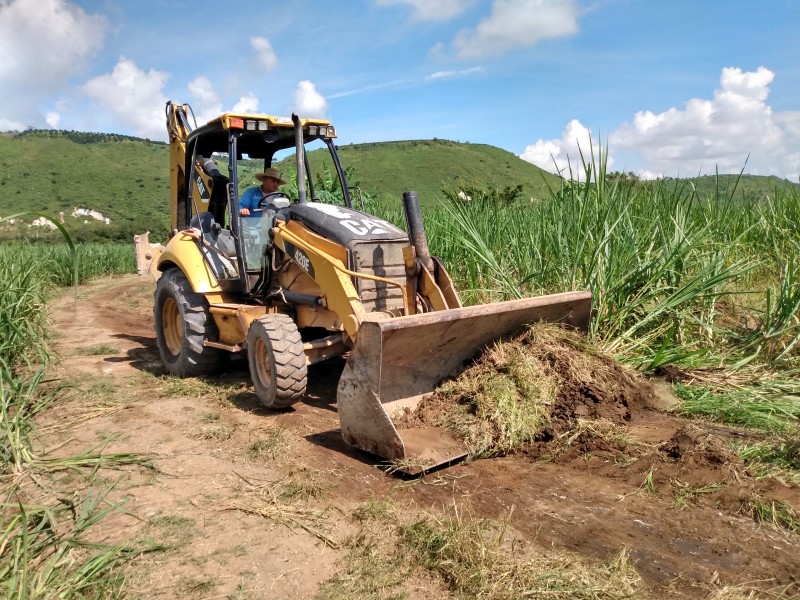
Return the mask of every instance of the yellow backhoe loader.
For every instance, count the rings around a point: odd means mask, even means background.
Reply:
[[[177,376],[196,376],[222,371],[231,353],[246,352],[255,393],[266,407],[282,409],[304,398],[309,365],[346,353],[347,359],[337,390],[337,406],[343,437],[348,443],[413,471],[429,469],[464,456],[465,448],[442,428],[397,428],[396,416],[412,408],[444,378],[452,376],[484,345],[534,321],[562,322],[586,330],[590,317],[591,293],[578,291],[464,308],[441,260],[430,255],[416,193],[403,194],[407,231],[353,207],[351,192],[335,146],[336,130],[328,120],[227,112],[198,128],[189,105],[167,102],[166,112],[170,149],[170,188],[171,238],[159,251],[141,250],[136,254],[152,260],[159,275],[154,295],[154,315],[158,349],[168,371]],[[279,156],[293,153],[296,172],[296,198],[279,192],[266,195],[248,217],[239,215],[239,185],[244,173],[262,172]],[[306,147],[326,147],[342,192],[343,206],[316,201]]]

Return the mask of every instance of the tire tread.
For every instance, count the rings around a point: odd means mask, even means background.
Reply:
[[[289,315],[275,313],[264,316],[252,322],[248,334],[248,357],[251,375],[257,395],[262,403],[269,408],[285,408],[301,400],[305,395],[307,384],[307,364],[301,336],[295,323]],[[273,382],[260,382],[255,364],[256,358],[252,354],[256,336],[261,336],[274,361]]]

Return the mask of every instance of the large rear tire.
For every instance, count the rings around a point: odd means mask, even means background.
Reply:
[[[307,364],[302,340],[296,324],[288,315],[275,313],[266,315],[252,322],[249,328],[247,339],[249,369],[257,396],[264,406],[275,409],[285,408],[301,400],[305,395],[307,384]]]
[[[164,365],[171,374],[180,377],[201,376],[220,372],[227,364],[230,355],[226,351],[204,345],[205,340],[217,338],[217,330],[206,299],[193,291],[185,275],[178,268],[167,270],[159,279],[154,294],[154,316],[157,345]]]

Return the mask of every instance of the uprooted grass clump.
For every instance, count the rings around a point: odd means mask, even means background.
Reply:
[[[498,599],[527,597],[609,599],[634,597],[641,585],[641,580],[624,551],[608,564],[600,564],[582,560],[570,554],[557,552],[539,553],[528,552],[524,546],[507,540],[507,522],[498,522],[456,514],[439,520],[428,518],[400,528],[401,540],[422,567],[438,575],[451,590],[464,597],[489,597]]]
[[[328,526],[327,509],[313,508],[310,504],[321,497],[324,492],[320,479],[320,473],[304,466],[291,470],[282,480],[258,483],[249,481],[239,476],[233,480],[237,498],[222,509],[226,510],[234,510],[258,516],[292,530],[303,530],[317,538],[330,548],[339,548],[339,543],[329,536],[326,530]]]
[[[773,476],[790,480],[800,484],[800,427],[797,426],[780,435],[774,436],[755,443],[747,444],[736,444],[735,447],[740,456],[748,463],[748,467],[760,477]]]
[[[435,597],[488,598],[499,600],[522,598],[555,598],[616,599],[645,597],[642,581],[624,551],[609,562],[582,559],[571,552],[550,548],[544,554],[518,537],[510,524],[511,511],[499,520],[479,517],[463,506],[454,504],[453,510],[439,516],[415,510],[391,511],[376,519],[358,520],[363,527],[357,534],[347,539],[345,545],[349,550],[342,569],[322,585],[317,597],[331,600],[343,598],[372,598],[391,600],[419,595],[418,583],[423,585],[427,595]],[[359,508],[372,513],[374,501]]]
[[[505,454],[537,441],[553,439],[572,429],[579,419],[607,419],[614,423],[621,424],[630,420],[630,405],[640,402],[644,383],[622,365],[593,349],[582,334],[551,324],[537,324],[511,339],[495,343],[456,378],[446,382],[422,402],[413,415],[407,415],[409,424],[424,424],[444,426],[455,432],[466,444],[472,455],[494,455]]]

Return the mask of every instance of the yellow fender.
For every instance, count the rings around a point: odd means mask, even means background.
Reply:
[[[188,235],[181,232],[173,236],[158,259],[157,269],[162,272],[173,267],[179,268],[187,278],[194,292],[201,293],[221,292],[220,287],[217,279],[207,262],[204,260],[196,241]]]

